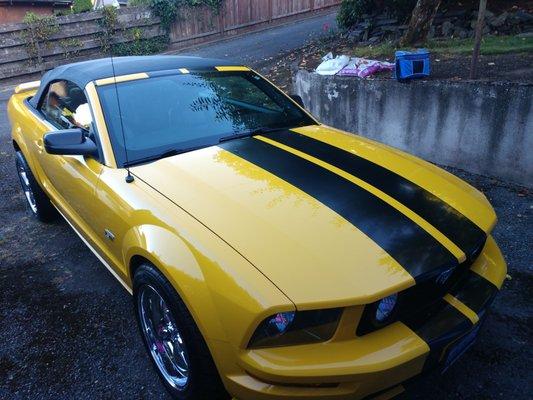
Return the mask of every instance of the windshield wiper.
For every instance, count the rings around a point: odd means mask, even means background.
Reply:
[[[210,145],[201,145],[193,147],[181,149],[174,149],[150,156],[134,160],[123,164],[124,168],[131,167],[137,165],[151,162],[170,157],[209,146]],[[220,143],[232,140],[237,139],[278,131],[291,129],[287,127],[278,128],[260,127],[255,129],[248,131],[227,136],[220,138],[219,141]]]
[[[255,136],[267,133],[290,129],[286,127],[278,128],[260,127],[251,130],[226,136],[219,139],[220,143],[232,140]]]
[[[131,167],[137,165],[155,161],[166,158],[174,156],[201,148],[206,146],[198,146],[190,148],[182,149],[174,149],[160,153],[155,155],[142,158],[126,163],[124,163],[124,167]]]

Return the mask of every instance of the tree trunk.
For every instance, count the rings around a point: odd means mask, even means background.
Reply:
[[[482,37],[484,24],[484,20],[486,8],[487,0],[480,0],[477,23],[476,27],[473,54],[471,65],[470,74],[470,79],[476,79],[477,75],[477,67]]]
[[[408,28],[401,40],[400,44],[403,46],[412,45],[425,41],[429,32],[433,19],[442,0],[418,0],[412,14]]]

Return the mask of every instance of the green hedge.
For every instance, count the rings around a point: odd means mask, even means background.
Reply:
[[[73,2],[72,9],[72,13],[81,13],[91,11],[93,7],[91,0],[74,0]]]
[[[343,0],[341,4],[337,19],[340,28],[345,29],[349,29],[361,20],[363,14],[381,13],[385,12],[392,16],[398,18],[399,22],[405,22],[409,17],[416,3],[416,0],[386,0],[379,2],[372,0]]]
[[[374,5],[373,0],[343,0],[337,16],[337,21],[340,28],[345,29],[349,29],[359,21],[361,20],[363,14],[370,13]]]

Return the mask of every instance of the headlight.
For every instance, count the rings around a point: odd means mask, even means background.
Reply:
[[[275,314],[267,318],[258,326],[249,343],[249,347],[274,347],[327,341],[332,337],[336,329],[341,315],[342,309],[336,308],[332,309],[311,311],[290,312],[286,312]]]
[[[396,321],[398,317],[399,308],[398,304],[401,302],[404,306],[404,299],[400,301],[400,297],[400,296],[398,293],[390,295],[374,303],[366,305],[360,320],[356,332],[358,336],[362,336],[366,334],[382,328]]]
[[[398,294],[394,294],[381,300],[377,305],[375,317],[376,321],[382,323],[389,319],[394,313],[398,298]]]

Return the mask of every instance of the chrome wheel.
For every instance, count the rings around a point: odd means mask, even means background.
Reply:
[[[17,169],[22,188],[28,203],[33,213],[37,214],[37,205],[35,199],[34,194],[29,181],[27,173],[23,165],[19,164]]]
[[[146,340],[149,351],[157,366],[160,372],[169,385],[179,390],[185,389],[189,380],[189,359],[185,345],[175,320],[165,301],[155,288],[149,285],[145,285],[140,288],[138,298],[138,309],[142,330]]]

